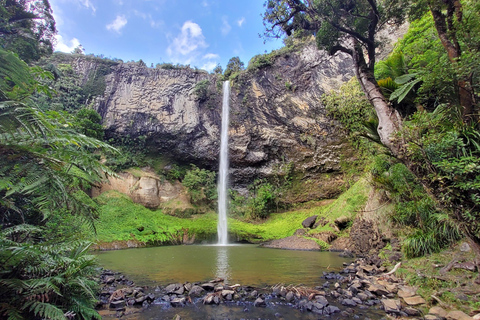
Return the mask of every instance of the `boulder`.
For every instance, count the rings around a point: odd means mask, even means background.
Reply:
[[[109,308],[117,310],[125,308],[126,305],[125,300],[118,300],[114,301],[111,301],[109,305]]]
[[[442,318],[446,318],[447,315],[447,311],[440,307],[436,306],[430,308],[428,313],[432,315],[438,316],[438,317]]]
[[[340,216],[342,217],[338,217],[334,222],[337,227],[341,230],[345,229],[346,228],[348,224],[351,220],[349,217],[345,216]]]
[[[406,304],[412,306],[423,304],[427,303],[426,302],[422,297],[418,296],[415,296],[411,297],[407,297],[403,298]]]
[[[173,307],[181,307],[185,306],[186,300],[186,298],[174,298],[176,299],[172,299],[170,302]]]
[[[197,285],[194,285],[189,292],[189,296],[194,297],[198,297],[202,296],[205,292],[205,289]]]
[[[318,216],[319,215],[315,215],[307,218],[302,222],[302,226],[305,228],[312,228],[314,225]]]
[[[264,299],[263,301],[263,299],[259,297],[259,298],[256,299],[254,303],[254,306],[257,307],[266,307],[266,303]]]
[[[201,284],[200,286],[207,291],[213,291],[215,289],[215,285],[212,283],[203,283],[205,284]]]
[[[292,302],[294,299],[294,295],[292,291],[290,291],[286,294],[285,299],[288,302]]]
[[[390,313],[400,313],[401,306],[401,302],[399,300],[389,299],[382,299],[381,302],[383,306],[385,312]]]
[[[183,285],[180,283],[174,283],[176,284],[171,284],[166,287],[165,290],[167,294],[173,294],[178,290],[181,288],[183,288]]]
[[[463,312],[461,311],[455,310],[449,312],[446,317],[447,320],[472,320],[474,319]]]

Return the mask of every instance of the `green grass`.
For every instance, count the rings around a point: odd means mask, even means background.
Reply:
[[[372,187],[365,178],[361,178],[349,189],[341,195],[335,201],[325,208],[322,211],[319,215],[326,218],[327,220],[332,222],[336,219],[342,216],[347,216],[353,220],[356,215],[365,205],[368,199],[368,196]],[[335,230],[328,224],[322,227],[319,227],[311,231],[310,234]]]
[[[96,223],[97,234],[96,240],[103,243],[117,241],[135,240],[151,245],[177,243],[187,233],[190,237],[194,235],[197,241],[205,240],[212,241],[216,240],[217,226],[217,214],[213,212],[200,215],[195,215],[190,218],[181,218],[168,215],[159,210],[150,210],[139,204],[133,203],[129,197],[114,191],[109,191],[96,198],[99,208],[99,218]],[[233,241],[246,241],[254,243],[262,242],[291,236],[297,229],[302,228],[301,222],[308,217],[314,215],[326,217],[330,222],[341,216],[345,215],[353,217],[360,208],[365,204],[369,190],[369,184],[364,180],[360,180],[354,186],[332,203],[328,205],[282,213],[272,214],[266,221],[254,223],[229,218],[229,231]],[[327,225],[313,232],[330,231],[334,230]]]
[[[139,204],[135,204],[126,196],[114,191],[108,191],[95,199],[99,204],[99,218],[96,223],[97,234],[96,240],[100,242],[106,242],[136,240],[149,244],[156,244],[169,243],[178,236],[187,232],[190,236],[194,234],[197,240],[215,240],[217,230],[217,214],[213,212],[188,218],[179,218],[164,214],[159,210],[150,210]],[[229,231],[237,241],[259,242],[283,238],[292,235],[296,229],[301,228],[301,224],[304,219],[312,215],[318,214],[323,209],[319,208],[274,214],[267,220],[261,223],[251,223],[229,218]]]

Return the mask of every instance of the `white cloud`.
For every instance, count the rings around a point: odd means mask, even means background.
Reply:
[[[220,56],[217,54],[209,53],[205,55],[204,55],[202,59],[218,59]]]
[[[223,16],[222,19],[222,24],[221,31],[222,35],[226,36],[229,32],[230,32],[231,28],[230,24],[228,22],[228,18],[225,16]]]
[[[121,30],[127,23],[128,22],[125,16],[121,15],[117,15],[116,19],[106,26],[107,30],[113,31],[119,33],[121,33]]]
[[[208,47],[208,45],[205,41],[205,38],[199,25],[191,21],[186,21],[182,26],[180,34],[174,38],[172,42],[167,49],[167,54],[175,60],[179,61],[186,64],[190,63],[199,54],[198,50],[204,48]]]
[[[206,70],[210,72],[214,70],[213,69],[217,66],[217,62],[208,62],[203,65],[202,66],[200,69]]]
[[[79,0],[81,4],[87,8],[91,9],[93,12],[94,13],[96,12],[96,8],[95,7],[90,0]]]
[[[153,19],[152,15],[151,14],[147,14],[143,12],[137,11],[139,10],[134,10],[134,14],[139,17],[145,20],[149,21],[150,26],[153,28],[162,27],[160,26],[164,25],[164,21],[160,20],[157,21]]]
[[[239,27],[243,27],[241,26],[243,25],[245,21],[245,17],[240,18],[242,19],[237,20],[237,24]]]
[[[207,0],[203,0],[202,2],[202,6],[207,7],[209,6],[209,2],[208,4]]]
[[[73,38],[66,43],[61,35],[57,34],[55,37],[56,41],[55,47],[55,51],[59,51],[63,52],[70,53],[77,47],[81,44],[77,38]],[[66,44],[70,42],[70,45]]]

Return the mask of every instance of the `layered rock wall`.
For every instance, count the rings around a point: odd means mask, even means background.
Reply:
[[[295,52],[287,52],[273,56],[270,65],[259,68],[251,68],[235,77],[231,82],[230,150],[231,176],[234,187],[243,187],[255,179],[275,174],[281,164],[293,162],[296,170],[311,176],[327,172],[335,172],[340,169],[339,158],[351,156],[351,152],[337,123],[328,117],[320,99],[322,94],[339,86],[354,75],[350,58],[341,54],[331,57],[310,44]],[[105,76],[106,89],[104,94],[94,101],[101,116],[108,136],[145,137],[149,149],[184,162],[191,162],[214,170],[218,167],[219,142],[221,119],[221,86],[217,76],[189,68],[177,69],[153,69],[134,63],[120,63],[111,67],[111,73]],[[92,74],[91,70],[95,65],[78,59],[73,64],[75,69],[85,77]],[[195,87],[202,80],[209,80],[208,95],[200,100],[195,93]]]

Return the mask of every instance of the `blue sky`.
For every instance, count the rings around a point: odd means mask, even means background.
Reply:
[[[282,46],[281,40],[268,40],[264,44],[264,39],[259,37],[264,31],[261,15],[263,11],[264,0],[50,0],[53,9],[58,31],[56,50],[70,52],[81,43],[87,53],[102,54],[106,57],[137,61],[141,59],[149,65],[163,62],[187,64],[211,71],[218,63],[224,68],[231,57],[238,56],[246,65],[254,55],[271,51]]]

